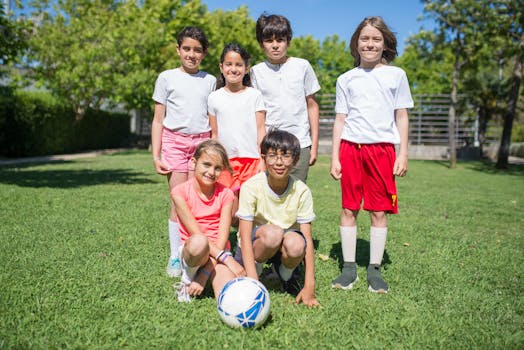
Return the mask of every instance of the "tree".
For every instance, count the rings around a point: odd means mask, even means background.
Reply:
[[[0,5],[0,66],[4,66],[15,61],[16,59],[27,47],[26,33],[28,28],[25,21],[14,21],[10,19],[10,14],[5,12],[7,11],[3,2]],[[0,76],[3,73],[3,69],[0,72]]]

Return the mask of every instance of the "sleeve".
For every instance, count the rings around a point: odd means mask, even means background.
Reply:
[[[308,96],[313,94],[319,91],[321,88],[315,73],[310,63],[306,61],[304,84],[305,96]]]
[[[222,205],[228,204],[233,202],[235,197],[233,192],[231,189],[224,186],[223,187],[222,193],[223,191]]]
[[[257,90],[253,90],[256,92],[255,101],[255,110],[256,112],[261,111],[266,111],[266,108],[264,102],[263,97],[261,92]]]
[[[301,193],[299,206],[297,216],[297,223],[302,224],[311,222],[315,220],[315,216],[313,208],[313,200],[311,191],[306,187],[302,193]]]
[[[394,109],[413,108],[414,104],[411,94],[409,85],[406,73],[402,70],[399,78],[397,94],[395,101]]]
[[[213,92],[208,96],[207,107],[208,113],[216,117],[217,115],[216,100],[215,95]]]
[[[342,81],[343,80],[339,77],[336,82],[336,98],[335,111],[336,113],[345,114],[349,114],[349,108],[347,104],[346,91],[343,87]]]
[[[163,74],[160,74],[157,79],[155,85],[154,91],[152,97],[155,102],[165,105],[167,104],[167,103],[166,80]]]
[[[253,68],[251,68],[250,73],[250,78],[251,84],[253,88],[258,89],[256,78],[255,71]]]
[[[256,197],[251,185],[251,183],[248,179],[248,181],[244,183],[240,190],[239,199],[239,207],[236,216],[240,219],[248,221],[252,221],[254,220],[256,204]]]
[[[171,191],[171,196],[175,196],[183,198],[187,203],[188,199],[188,195],[186,189],[186,184],[185,182],[175,186]]]

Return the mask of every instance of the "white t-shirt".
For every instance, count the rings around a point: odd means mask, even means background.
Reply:
[[[209,94],[215,89],[216,83],[216,78],[202,70],[195,74],[188,74],[179,69],[171,69],[160,73],[156,81],[155,87],[153,95],[153,100],[166,106],[166,113],[163,124],[167,128],[171,130],[187,134],[197,134],[210,131],[210,128],[207,113],[207,99]]]
[[[400,137],[395,122],[394,110],[399,109],[412,108],[414,104],[405,72],[399,67],[385,65],[372,69],[354,68],[338,77],[336,85],[336,113],[346,114],[345,122],[341,138],[350,142],[366,144],[375,143],[385,143],[400,144]]]
[[[252,177],[243,184],[240,190],[239,203],[239,207],[236,216],[242,220],[253,221],[254,227],[266,224],[273,224],[285,229],[299,229],[299,224],[312,222],[315,218],[313,207],[313,200],[311,192],[307,185],[302,182],[291,175],[289,179],[288,187],[284,193],[280,195],[276,194],[269,186],[266,172],[260,172]]]
[[[208,113],[217,118],[218,132],[218,139],[226,149],[229,158],[260,158],[257,139],[256,112],[265,110],[262,95],[259,90],[248,87],[242,91],[237,93],[228,92],[224,87],[211,93],[208,98]]]
[[[285,63],[276,65],[268,62],[267,60],[256,65],[251,70],[251,79],[253,87],[261,91],[264,98],[264,102],[267,108],[266,121],[267,128],[275,127],[289,132],[295,135],[299,140],[302,149],[311,146],[310,128],[307,109],[306,96],[312,95],[321,89],[316,76],[309,62],[304,59],[293,57],[289,57]]]

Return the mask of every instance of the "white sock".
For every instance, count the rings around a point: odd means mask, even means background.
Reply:
[[[279,269],[279,274],[282,280],[287,281],[290,279],[295,268],[290,269],[286,267],[285,267],[283,263],[281,263]]]
[[[179,231],[179,227],[178,223],[170,220],[168,222],[168,227],[170,246],[170,258],[175,258],[179,257],[179,248],[181,244],[180,236]]]
[[[387,227],[370,227],[370,264],[381,265],[385,248],[387,235]]]
[[[356,262],[356,255],[357,233],[357,226],[340,226],[340,233],[342,252],[344,262]]]
[[[181,280],[186,284],[190,284],[193,280],[200,266],[192,267],[187,265],[187,264],[183,258],[181,260],[182,271],[182,275]]]

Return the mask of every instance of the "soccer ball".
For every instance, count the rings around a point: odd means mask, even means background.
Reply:
[[[223,322],[229,326],[235,328],[255,328],[262,325],[266,320],[269,314],[270,308],[270,300],[268,291],[263,284],[256,280],[248,277],[238,277],[225,284],[219,295],[217,303],[217,310]]]

